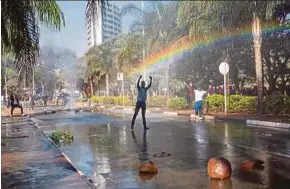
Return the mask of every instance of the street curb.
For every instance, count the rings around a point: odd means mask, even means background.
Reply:
[[[246,120],[246,124],[247,126],[250,125],[256,125],[266,127],[270,127],[286,129],[290,129],[290,124],[285,123],[273,122],[266,121],[252,120]]]
[[[84,174],[83,172],[78,169],[77,168],[72,162],[68,156],[63,152],[61,150],[55,143],[54,141],[50,139],[50,137],[45,134],[43,130],[39,127],[37,121],[39,120],[31,117],[30,118],[30,119],[34,124],[37,129],[41,131],[41,132],[50,142],[61,154],[73,168],[77,173],[91,188],[96,189],[97,187],[90,182]]]
[[[163,114],[167,115],[178,116],[178,112],[176,112],[164,111]]]

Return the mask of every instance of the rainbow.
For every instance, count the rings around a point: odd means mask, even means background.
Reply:
[[[143,61],[138,62],[134,68],[130,71],[129,76],[142,72],[145,69],[149,69],[153,67],[159,67],[166,63],[169,59],[182,54],[186,52],[189,52],[199,48],[206,47],[210,45],[226,42],[239,38],[239,39],[243,39],[247,38],[252,37],[252,28],[251,24],[250,24],[243,28],[236,28],[222,34],[216,34],[209,36],[201,36],[192,38],[188,36],[182,38],[178,40],[173,44],[169,48],[161,50],[158,52],[150,56]],[[277,24],[277,22],[267,22],[262,25],[262,33],[270,33],[284,30],[290,28],[289,26],[281,25]]]

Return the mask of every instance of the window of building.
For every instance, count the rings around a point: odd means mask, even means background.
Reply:
[[[114,16],[114,19],[118,21],[120,21],[120,19],[118,17]]]

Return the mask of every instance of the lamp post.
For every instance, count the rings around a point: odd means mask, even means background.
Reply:
[[[124,107],[124,82],[123,73],[121,72],[122,73],[118,73],[117,76],[117,80],[122,81],[122,90],[123,104],[123,109]]]
[[[142,30],[143,41],[142,46],[143,46],[142,53],[142,58],[144,64],[145,56],[145,47],[144,43],[145,31],[144,25],[143,23]],[[143,14],[144,9],[144,1],[142,1],[141,4],[142,10],[143,15],[144,13]],[[146,78],[146,73],[145,66],[143,72],[144,78]]]
[[[219,69],[220,73],[224,75],[224,112],[226,116],[227,114],[227,75],[229,71],[229,67],[228,63],[224,62],[223,62],[219,65]]]

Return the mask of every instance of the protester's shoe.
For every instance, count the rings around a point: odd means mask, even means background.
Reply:
[[[134,130],[134,126],[131,126],[131,130]]]
[[[203,117],[199,117],[199,120],[203,120]]]
[[[25,116],[25,114],[21,114],[21,116]]]
[[[145,127],[144,126],[144,130],[149,130],[151,128]]]

